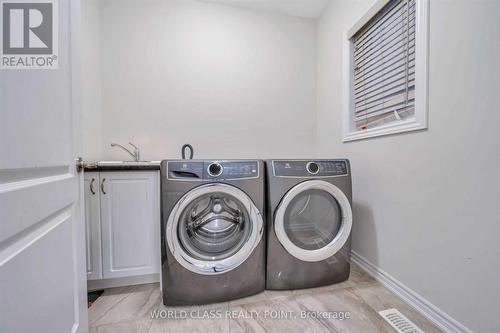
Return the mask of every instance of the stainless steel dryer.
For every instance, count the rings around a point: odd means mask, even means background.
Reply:
[[[267,232],[267,266],[266,289],[296,289],[316,287],[342,281],[348,279],[350,268],[350,238],[352,223],[351,196],[352,191],[349,160],[266,160],[268,201]]]
[[[225,301],[258,293],[265,289],[265,255],[264,226],[261,213],[264,208],[264,161],[254,160],[234,160],[218,161],[196,160],[166,160],[161,162],[162,236],[162,279],[163,299],[164,305],[184,305],[201,304]]]

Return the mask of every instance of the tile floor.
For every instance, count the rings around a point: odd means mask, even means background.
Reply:
[[[441,332],[434,325],[365,273],[358,267],[353,264],[350,279],[340,284],[305,290],[283,291],[266,291],[258,295],[223,303],[191,307],[167,307],[162,304],[160,287],[158,283],[109,289],[89,308],[90,333],[122,332],[131,333],[208,332],[358,332],[366,333],[375,332],[396,332],[379,316],[378,311],[394,307],[398,309],[426,333]],[[349,319],[329,318],[312,318],[315,313],[326,313],[328,317],[340,311],[351,314]],[[198,318],[164,318],[175,315],[184,317],[186,313],[194,313],[197,317],[212,316],[221,317],[216,319]],[[152,319],[152,310],[164,317]],[[301,318],[301,314],[310,314],[310,318]]]

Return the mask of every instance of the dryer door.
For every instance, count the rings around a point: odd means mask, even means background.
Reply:
[[[342,191],[333,184],[320,180],[311,180],[300,183],[287,192],[277,209],[274,220],[275,232],[279,241],[291,255],[303,261],[314,262],[329,258],[339,251],[347,241],[352,227],[352,210],[348,199]]]
[[[167,244],[171,252],[177,261],[187,269],[193,272],[207,275],[224,273],[237,267],[247,259],[261,240],[263,231],[263,223],[261,214],[252,201],[244,192],[237,188],[226,184],[207,184],[196,188],[184,195],[174,207],[167,222],[166,233]]]

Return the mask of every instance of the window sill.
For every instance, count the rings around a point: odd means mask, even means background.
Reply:
[[[344,135],[343,142],[347,142],[365,139],[382,136],[395,134],[414,131],[423,130],[428,128],[414,119],[410,120],[404,121],[386,125],[371,129],[359,131],[350,132]]]

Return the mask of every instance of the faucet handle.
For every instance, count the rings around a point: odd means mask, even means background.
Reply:
[[[135,161],[139,161],[140,159],[140,150],[137,146],[130,142],[129,141],[129,145],[131,145],[134,149],[134,155],[133,153]]]

